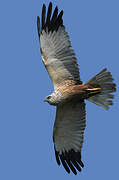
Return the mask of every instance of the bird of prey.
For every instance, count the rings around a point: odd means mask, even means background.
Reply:
[[[43,3],[42,11],[41,22],[39,17],[37,17],[37,23],[41,54],[44,65],[47,70],[54,87],[54,92],[45,98],[45,101],[52,105],[56,106],[56,117],[54,125],[53,134],[53,138],[55,154],[58,165],[62,164],[69,174],[71,170],[76,176],[78,169],[79,173],[84,166],[81,158],[81,154],[82,146],[84,139],[84,132],[86,125],[86,120],[85,99],[90,101],[105,109],[109,109],[109,105],[113,104],[112,100],[114,96],[112,93],[116,91],[116,84],[112,81],[114,80],[110,72],[108,72],[106,68],[104,69],[94,77],[84,84],[82,82],[80,79],[79,67],[78,66],[77,61],[74,50],[72,48],[69,36],[65,29],[62,18],[63,14],[63,9],[59,14],[57,5],[52,14],[52,3],[50,2],[46,14],[46,7]]]

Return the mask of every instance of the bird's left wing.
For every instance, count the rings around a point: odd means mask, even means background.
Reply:
[[[47,6],[43,5],[42,12],[42,19],[40,24],[40,18],[38,17],[37,19],[38,33],[40,41],[40,46],[43,62],[48,72],[53,84],[55,89],[63,83],[68,80],[68,83],[71,79],[71,82],[77,82],[81,84],[79,72],[79,70],[75,54],[73,49],[72,49],[70,40],[68,35],[63,24],[63,18],[62,20],[63,12],[62,10],[58,15],[58,10],[57,5],[53,13],[52,17],[51,18],[52,8],[52,3],[49,3],[48,11],[46,17],[46,7]]]
[[[72,102],[74,101],[67,103],[59,106],[57,107],[55,124],[54,123],[53,138],[55,151],[56,159],[56,160],[59,166],[61,162],[67,172],[70,173],[70,169],[74,174],[77,174],[76,169],[79,171],[81,171],[81,167],[83,167],[84,166],[81,160],[81,151],[84,138],[84,131],[86,126],[85,109],[85,103],[83,102]]]

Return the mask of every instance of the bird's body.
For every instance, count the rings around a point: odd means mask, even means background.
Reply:
[[[72,100],[76,102],[78,102],[82,100],[86,99],[92,96],[92,95],[100,93],[100,88],[94,88],[89,85],[85,84],[74,85],[70,84],[69,86],[69,84],[65,85],[67,84],[63,85],[55,90],[52,94],[47,97],[46,97],[45,101],[46,101],[50,104],[55,106],[63,104]],[[49,98],[50,96],[50,100]]]
[[[80,78],[79,68],[77,62],[74,50],[72,48],[70,40],[64,26],[62,17],[64,12],[62,10],[58,15],[58,7],[56,7],[52,16],[52,3],[49,3],[48,11],[46,17],[46,7],[47,6],[43,5],[41,22],[39,16],[37,20],[38,29],[38,33],[40,41],[40,47],[42,59],[45,66],[52,81],[54,88],[54,92],[50,95],[46,97],[45,101],[52,105],[56,106],[56,117],[54,125],[53,134],[53,138],[56,160],[59,166],[61,162],[67,172],[70,173],[70,169],[74,174],[77,174],[76,169],[81,172],[81,167],[84,167],[83,163],[81,159],[81,154],[82,146],[84,139],[84,132],[86,125],[86,120],[85,99],[90,101],[105,109],[109,109],[109,105],[113,104],[112,100],[114,96],[112,93],[116,91],[116,86],[113,80],[111,73],[105,68],[99,73],[87,82],[83,84]]]

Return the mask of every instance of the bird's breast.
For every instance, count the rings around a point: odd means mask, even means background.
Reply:
[[[66,101],[74,100],[74,99],[78,101],[81,100],[85,99],[87,97],[87,93],[86,90],[88,87],[87,85],[83,84],[79,85],[75,85],[66,87],[64,86],[57,89],[59,94],[60,94],[61,101],[67,102]]]

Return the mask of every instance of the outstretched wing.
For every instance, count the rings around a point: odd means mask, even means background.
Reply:
[[[79,103],[74,102],[70,102],[58,107],[57,106],[55,125],[54,123],[53,138],[55,151],[56,159],[56,160],[59,166],[61,162],[67,172],[70,173],[70,169],[74,174],[77,174],[76,169],[79,171],[81,171],[81,167],[83,167],[84,166],[82,161],[81,160],[81,151],[84,138],[84,131],[86,126],[85,109],[85,103],[83,102],[77,102]]]
[[[66,81],[69,80],[74,80],[74,82],[82,84],[81,83],[79,73],[79,69],[77,63],[76,57],[73,49],[72,49],[70,40],[68,35],[63,24],[63,18],[62,20],[63,12],[64,11],[61,11],[58,16],[58,7],[56,7],[53,14],[51,19],[52,9],[52,3],[50,3],[48,8],[47,17],[46,16],[46,7],[47,6],[43,5],[42,12],[42,18],[41,29],[40,26],[40,19],[38,16],[37,21],[38,31],[40,42],[41,55],[42,55],[43,62],[46,68],[53,83],[55,89],[60,85]]]

